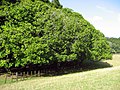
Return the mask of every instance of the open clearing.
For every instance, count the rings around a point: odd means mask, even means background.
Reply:
[[[113,60],[105,61],[104,62],[108,63],[114,67],[112,67],[106,68],[93,70],[89,71],[76,73],[63,75],[59,76],[49,77],[42,77],[34,78],[30,80],[22,81],[9,84],[0,85],[0,90],[107,90],[120,90],[120,55],[113,55]]]

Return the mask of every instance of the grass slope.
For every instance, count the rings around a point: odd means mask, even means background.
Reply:
[[[65,75],[61,76],[51,77],[38,78],[31,80],[24,81],[16,83],[3,85],[0,86],[0,90],[107,90],[105,89],[112,90],[119,90],[120,88],[120,66],[116,66],[118,67],[110,68],[100,69],[91,71],[78,73]]]
[[[64,75],[60,76],[51,77],[35,78],[31,80],[22,81],[13,83],[12,84],[8,84],[0,85],[0,90],[107,90],[119,90],[120,88],[120,59],[120,55],[114,55],[113,58],[113,60],[105,61],[103,62],[106,62],[112,65],[113,65],[113,67],[101,69],[92,70],[90,71],[77,73]]]

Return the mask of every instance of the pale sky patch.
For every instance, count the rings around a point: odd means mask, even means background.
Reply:
[[[93,25],[94,25],[94,27],[98,30],[99,30],[103,33],[104,33],[106,37],[112,36],[115,37],[120,37],[120,33],[117,32],[120,32],[120,19],[120,15],[118,15],[119,17],[118,18],[116,17],[111,18],[111,20],[107,20],[100,16],[94,16],[91,18],[87,18],[88,21]],[[118,19],[119,21],[117,21]]]
[[[114,13],[114,11],[108,9],[108,8],[100,6],[100,5],[95,6],[99,9],[104,11],[105,12],[110,13]]]
[[[118,18],[119,24],[120,22],[120,14],[119,12]]]
[[[90,19],[92,20],[90,21],[95,22],[103,20],[103,17],[99,16],[94,16],[94,17]]]

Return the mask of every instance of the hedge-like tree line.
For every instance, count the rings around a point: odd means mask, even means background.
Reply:
[[[66,8],[62,8],[62,5],[58,4],[58,6],[54,3],[47,0],[2,0],[0,3],[0,67],[7,67],[5,68],[16,67],[25,66],[31,64],[49,64],[62,62],[76,60],[76,61],[81,62],[84,60],[89,60],[98,61],[104,59],[110,59],[111,57],[109,44],[107,43],[106,39],[102,33],[98,30],[97,30],[87,21],[83,18],[83,16],[78,13],[74,12],[70,9]],[[13,1],[15,2],[10,2]]]
[[[112,38],[114,37],[108,38],[107,36],[107,39],[109,43],[111,48],[111,52],[114,53],[120,53],[120,37],[118,38]]]

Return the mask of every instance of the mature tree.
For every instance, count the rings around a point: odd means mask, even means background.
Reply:
[[[58,9],[60,8],[51,7],[51,3],[46,3],[39,0],[35,0],[34,2],[27,2],[27,0],[24,4],[23,2],[13,4],[9,4],[5,6],[4,5],[0,11],[1,13],[0,17],[4,17],[6,19],[4,20],[0,20],[4,22],[0,26],[0,67],[15,67],[24,66],[30,64],[48,64],[69,61],[75,60],[79,62],[90,59],[96,61],[98,61],[104,59],[111,58],[110,49],[105,37],[104,36],[101,32],[97,30],[78,13],[71,11],[70,9],[64,8]]]

